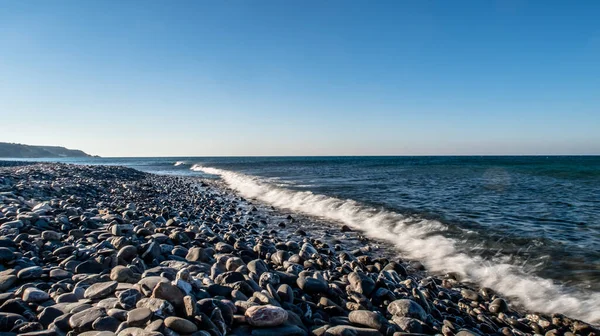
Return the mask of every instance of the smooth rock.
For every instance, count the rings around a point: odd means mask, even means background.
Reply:
[[[43,271],[42,267],[36,266],[32,266],[23,269],[19,271],[17,277],[21,280],[30,280],[40,278],[43,273]]]
[[[198,329],[195,324],[185,319],[179,317],[171,316],[164,319],[164,324],[170,329],[176,332],[183,334],[190,334],[196,332]]]
[[[34,287],[30,287],[26,288],[23,294],[23,300],[26,302],[42,302],[47,300],[50,298],[49,294],[44,291],[41,290]]]
[[[92,326],[95,320],[101,317],[106,316],[106,310],[102,308],[98,308],[92,307],[93,308],[86,309],[71,316],[69,320],[69,324],[74,330],[79,331],[87,331],[92,329]]]
[[[117,281],[110,281],[106,282],[96,283],[87,288],[85,292],[84,297],[87,299],[101,299],[106,297],[110,295],[114,292],[118,285]]]
[[[288,319],[288,314],[286,310],[280,307],[275,306],[271,305],[266,305],[264,306],[253,306],[248,308],[245,313],[246,319],[249,324],[253,326],[260,327],[271,327],[278,326],[284,323]]]
[[[140,307],[142,308],[137,308],[132,310],[128,312],[127,317],[127,321],[128,325],[135,327],[139,327],[145,325],[151,318],[153,313],[149,308],[145,307]]]
[[[389,313],[395,316],[404,317],[412,317],[422,321],[425,321],[427,318],[427,314],[423,308],[419,304],[414,301],[407,299],[399,299],[401,300],[396,300],[389,304],[387,309]]]

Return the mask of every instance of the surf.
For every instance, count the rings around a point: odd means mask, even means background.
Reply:
[[[470,281],[493,289],[515,301],[531,311],[547,313],[561,313],[576,318],[596,323],[600,323],[600,293],[592,293],[565,287],[547,279],[525,273],[519,266],[467,254],[458,250],[454,240],[439,234],[446,229],[444,224],[438,221],[403,215],[392,211],[373,208],[350,199],[346,200],[306,191],[295,191],[271,184],[257,177],[216,168],[193,165],[191,170],[219,176],[230,188],[246,198],[255,199],[273,206],[347,225],[355,229],[363,231],[367,236],[391,244],[406,258],[420,261],[426,265],[429,270],[435,273],[455,272],[461,275],[464,281]]]

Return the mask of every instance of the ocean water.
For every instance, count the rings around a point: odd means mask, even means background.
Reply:
[[[600,324],[600,156],[482,157],[269,157],[167,158],[120,158],[66,159],[60,160],[75,163],[121,165],[161,174],[190,175],[221,179],[229,187],[243,196],[277,207],[364,230],[366,234],[395,246],[402,257],[421,261],[434,273],[457,272],[467,281],[495,289],[532,311],[559,312]]]

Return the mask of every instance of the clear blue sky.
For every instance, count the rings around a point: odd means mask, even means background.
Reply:
[[[60,145],[104,156],[240,155],[475,154],[600,154],[600,1],[204,1],[0,1],[0,141]]]

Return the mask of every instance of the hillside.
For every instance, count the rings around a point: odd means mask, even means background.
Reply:
[[[0,142],[0,157],[9,158],[44,158],[67,157],[90,157],[92,156],[80,150],[69,149],[58,146],[38,146]]]

